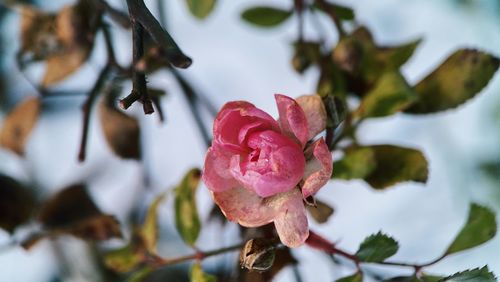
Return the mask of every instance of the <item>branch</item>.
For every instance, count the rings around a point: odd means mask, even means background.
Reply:
[[[327,6],[328,4],[324,1],[326,0],[315,0],[315,2],[314,2],[317,6],[321,8],[325,11],[328,11],[328,14],[332,20],[333,21],[338,33],[339,33],[339,37],[344,37],[346,34],[345,30],[344,30],[341,22],[337,15],[333,10],[328,8]]]
[[[334,243],[331,242],[312,231],[310,231],[310,237],[306,240],[306,244],[313,248],[321,250],[329,254],[335,255],[339,255],[352,261],[356,266],[359,272],[360,270],[360,264],[366,263],[383,265],[392,266],[405,267],[409,267],[414,268],[415,272],[416,273],[420,272],[422,268],[433,265],[445,258],[447,255],[446,253],[439,257],[429,262],[421,264],[415,264],[400,262],[391,262],[387,261],[377,262],[365,262],[361,261],[353,254],[347,252],[336,247]]]
[[[239,250],[246,244],[244,243],[240,243],[238,244],[206,252],[201,251],[197,251],[196,253],[189,255],[172,258],[163,258],[152,254],[149,258],[149,264],[154,267],[164,266],[169,265],[181,263],[187,261],[196,259],[197,260],[202,260],[208,257],[214,256],[222,254]]]

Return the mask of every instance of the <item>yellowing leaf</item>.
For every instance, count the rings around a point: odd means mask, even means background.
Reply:
[[[419,98],[414,105],[407,110],[408,113],[419,114],[433,113],[457,107],[476,95],[485,87],[496,72],[499,66],[500,62],[498,58],[490,54],[480,51],[472,49],[460,49],[455,52],[443,62],[440,66],[421,81],[415,86],[415,90]]]
[[[189,245],[193,245],[198,237],[201,227],[201,225],[197,209],[195,193],[200,180],[201,173],[199,169],[191,169],[184,177],[180,184],[175,188],[175,220],[177,229],[183,240]]]
[[[393,72],[388,72],[382,75],[377,81],[373,89],[365,95],[356,113],[360,117],[382,117],[394,114],[406,108],[417,99],[415,94],[402,75],[397,71]]]
[[[150,206],[147,213],[145,220],[139,232],[142,239],[142,243],[143,243],[146,250],[152,253],[156,253],[156,249],[158,234],[158,208],[160,204],[165,198],[165,194],[162,194],[156,198]]]
[[[216,3],[216,0],[186,0],[186,2],[190,11],[192,15],[199,19],[203,19],[207,17],[213,9]]]
[[[127,246],[108,252],[104,255],[104,264],[109,268],[117,272],[122,273],[130,272],[140,264],[144,259],[144,254],[135,249],[131,245],[127,245]]]
[[[215,282],[217,281],[215,276],[205,273],[199,263],[196,263],[192,265],[190,273],[191,278],[191,282]]]
[[[126,159],[139,159],[140,155],[139,138],[140,130],[138,122],[135,118],[129,116],[105,102],[103,101],[99,107],[99,115],[104,135],[108,144],[116,155]]]
[[[19,155],[24,155],[26,145],[31,132],[35,125],[39,115],[41,106],[40,100],[36,97],[31,97],[26,99],[19,104],[10,112],[9,112],[5,118],[4,123],[0,132],[0,146],[7,148]]]

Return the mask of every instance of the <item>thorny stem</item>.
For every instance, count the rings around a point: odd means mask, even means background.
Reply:
[[[383,261],[381,262],[365,262],[361,261],[354,255],[336,247],[334,243],[332,243],[326,239],[317,234],[310,230],[310,237],[306,240],[306,244],[313,248],[321,250],[329,254],[333,255],[337,255],[341,256],[350,260],[355,264],[358,271],[361,271],[360,265],[364,263],[369,263],[382,265],[404,267],[408,267],[413,268],[416,275],[424,268],[436,264],[447,256],[447,253],[445,253],[441,256],[429,262],[421,264],[415,264],[400,262]]]
[[[162,258],[158,256],[154,255],[149,257],[149,262],[152,266],[156,267],[176,264],[191,260],[202,260],[209,257],[240,250],[246,243],[240,243],[235,245],[234,245],[214,250],[205,252],[201,251],[197,251],[196,253],[189,255],[172,258]]]

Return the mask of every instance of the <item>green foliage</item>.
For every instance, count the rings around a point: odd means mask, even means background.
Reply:
[[[261,27],[273,27],[278,25],[282,23],[292,15],[292,11],[271,7],[267,7],[261,6],[263,7],[254,7],[244,11],[241,15],[242,19],[251,24]]]
[[[377,60],[383,64],[386,69],[397,70],[410,59],[416,49],[422,41],[421,39],[417,39],[397,46],[383,47],[378,47],[375,55]]]
[[[497,282],[496,278],[492,272],[490,272],[487,266],[483,267],[465,271],[454,274],[443,279],[440,281],[461,282],[469,281],[478,282]]]
[[[316,1],[313,5],[313,7],[319,10],[324,12],[332,17],[337,17],[342,20],[352,20],[355,18],[355,14],[353,10],[351,8],[344,6],[332,3],[330,3],[326,1]]]
[[[201,265],[198,263],[194,263],[196,264],[193,264],[190,271],[191,281],[192,282],[213,282],[217,281],[216,277],[207,273],[203,272]]]
[[[338,161],[334,162],[333,178],[346,179],[346,180],[359,178],[363,179],[375,189],[383,189],[404,181],[426,182],[428,173],[427,162],[422,153],[418,150],[390,145],[371,145],[373,146],[352,147],[346,150],[344,158]]]
[[[475,247],[488,241],[495,236],[497,229],[495,214],[488,209],[477,204],[473,203],[470,208],[468,219],[465,225],[455,239],[448,248],[446,252],[447,254],[451,254]]]
[[[406,111],[410,113],[419,114],[433,113],[457,107],[476,95],[486,86],[497,70],[500,62],[499,59],[487,53],[472,49],[460,49],[447,58],[439,67],[416,85],[415,90],[419,97],[418,101]]]
[[[0,227],[10,233],[12,233],[16,227],[28,221],[31,217],[34,211],[36,202],[32,191],[14,179],[10,177],[0,174]]]
[[[186,0],[186,3],[192,15],[199,19],[205,19],[212,11],[215,6],[216,2],[216,0]]]
[[[372,90],[365,95],[358,109],[357,115],[361,117],[382,117],[394,114],[404,109],[416,100],[416,95],[406,81],[399,71],[394,71],[385,73],[380,77]]]
[[[199,169],[191,169],[184,177],[180,184],[175,188],[175,220],[177,229],[183,240],[188,244],[193,245],[198,237],[201,227],[201,225],[197,210],[195,193],[200,179],[201,173]]]
[[[317,63],[321,59],[320,44],[319,42],[309,41],[298,41],[294,43],[294,49],[295,53],[292,59],[292,64],[297,72],[302,73],[309,67],[314,63]]]
[[[145,266],[131,274],[127,279],[126,281],[129,282],[141,282],[145,281],[146,277],[148,277],[154,270],[155,269],[149,266]]]
[[[338,282],[361,282],[363,281],[363,277],[362,273],[358,272],[350,276],[344,277],[337,280],[335,281]]]
[[[396,253],[399,247],[397,241],[390,237],[380,232],[370,236],[365,239],[361,244],[358,250],[355,255],[360,261],[369,262],[381,262],[390,257]]]

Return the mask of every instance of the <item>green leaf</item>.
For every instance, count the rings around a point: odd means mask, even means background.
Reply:
[[[363,278],[362,273],[356,273],[356,274],[349,276],[341,278],[335,281],[338,282],[362,282],[363,280]]]
[[[203,272],[201,265],[198,263],[196,263],[192,265],[190,273],[191,278],[191,282],[213,282],[217,281],[216,277],[207,273]]]
[[[382,117],[394,114],[406,108],[415,101],[417,97],[402,75],[397,71],[384,73],[378,80],[376,84],[372,90],[365,95],[356,113],[360,117]]]
[[[292,11],[280,9],[272,7],[267,7],[261,6],[263,7],[254,7],[247,10],[243,12],[241,16],[243,20],[247,21],[247,22],[260,27],[271,27],[276,26],[282,23],[292,15]]]
[[[354,10],[348,7],[323,1],[319,2],[320,1],[316,1],[313,5],[313,7],[319,9],[319,10],[324,12],[333,18],[338,18],[342,20],[353,20],[355,17]]]
[[[369,147],[361,147],[357,148],[352,148],[347,150],[343,159],[333,162],[333,172],[332,177],[335,178],[347,180],[356,179],[363,179],[371,174],[376,168],[377,164],[374,151]]]
[[[495,214],[490,210],[477,204],[473,203],[470,208],[468,219],[465,225],[452,243],[448,248],[446,252],[448,254],[459,252],[482,244],[490,240],[495,236],[497,229]]]
[[[156,252],[156,248],[158,236],[158,207],[165,197],[165,194],[161,194],[156,198],[150,206],[147,213],[145,220],[139,232],[143,243],[145,248],[150,252],[154,253]]]
[[[385,66],[386,69],[391,69],[398,70],[403,64],[407,62],[414,52],[418,46],[422,41],[421,39],[418,39],[399,46],[382,47],[378,47],[375,55],[377,60],[378,61]]]
[[[422,281],[414,276],[397,276],[399,277],[395,277],[388,279],[382,281],[384,282],[420,282]]]
[[[125,247],[107,252],[104,256],[104,264],[109,268],[115,271],[115,272],[124,273],[132,271],[135,268],[144,260],[144,254],[130,245],[125,246]]]
[[[443,281],[441,280],[445,277],[432,275],[424,274],[423,274],[421,278],[421,281],[426,282],[436,282]]]
[[[14,231],[16,227],[25,223],[30,219],[35,209],[36,205],[35,197],[32,191],[14,179],[10,177],[0,174],[0,227],[10,233]]]
[[[190,245],[194,245],[195,242],[199,234],[201,227],[197,209],[195,193],[199,182],[201,173],[199,169],[191,169],[184,177],[180,184],[175,188],[175,218],[177,230],[185,242]]]
[[[396,253],[399,247],[397,241],[392,238],[379,232],[378,233],[370,236],[365,239],[361,244],[358,250],[355,255],[360,261],[369,262],[381,262],[390,257]]]
[[[321,58],[320,43],[312,41],[298,41],[293,44],[294,46],[294,55],[292,59],[292,64],[294,68],[298,73],[302,73],[310,66],[314,63],[318,62]]]
[[[186,2],[190,11],[192,15],[199,19],[205,19],[212,11],[216,3],[216,0],[186,0]]]
[[[344,158],[334,162],[332,178],[345,179],[345,180],[356,179],[363,179],[375,189],[384,189],[400,182],[413,181],[425,183],[427,179],[428,171],[426,159],[420,151],[414,149],[401,147],[390,145],[374,145],[370,146],[354,147],[346,149]]]
[[[478,268],[457,273],[447,277],[440,281],[460,282],[464,281],[485,282],[495,282],[497,281],[495,275],[491,272],[489,270],[487,266],[485,266],[479,269],[480,268]]]
[[[499,59],[487,53],[472,49],[460,49],[454,53],[448,58],[435,70],[415,86],[415,90],[420,99],[411,107],[407,111],[408,113],[419,114],[433,113],[457,107],[476,95],[486,86],[497,70],[500,62]]]

